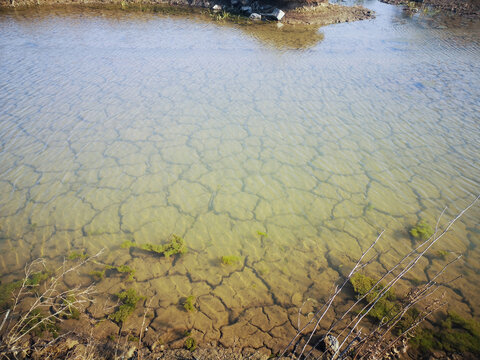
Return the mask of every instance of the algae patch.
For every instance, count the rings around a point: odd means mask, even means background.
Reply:
[[[13,282],[8,283],[0,284],[0,308],[4,308],[9,302],[12,298],[15,291],[21,287],[22,287],[23,282],[22,280],[18,280]],[[50,277],[51,273],[47,271],[42,271],[38,272],[35,272],[30,275],[28,279],[25,280],[25,286],[31,286],[29,287],[37,286],[41,283],[46,280]]]
[[[459,353],[464,354],[468,352],[475,355],[480,355],[480,322],[470,319],[466,319],[453,312],[449,312],[444,321],[442,321],[440,329],[434,329],[424,328],[417,330],[415,336],[410,342],[413,347],[424,353],[430,353],[436,349],[445,351],[449,353]]]
[[[104,271],[102,272],[98,271],[93,275],[103,277],[105,270],[113,270],[118,272],[119,273],[124,274],[124,273],[129,275],[127,279],[127,281],[132,281],[134,280],[135,270],[129,266],[127,265],[116,266],[106,265]]]
[[[196,349],[196,341],[193,337],[189,337],[185,340],[184,345],[184,347],[188,350],[192,352]]]
[[[158,245],[149,243],[145,244],[137,244],[133,242],[129,241],[125,241],[121,246],[123,248],[135,248],[143,250],[149,252],[157,254],[162,255],[167,258],[173,255],[180,254],[185,254],[187,251],[187,247],[185,243],[184,239],[176,235],[172,235],[171,241],[166,244],[162,245]]]
[[[414,238],[418,239],[425,240],[429,239],[434,233],[433,229],[426,221],[422,220],[419,222],[409,230],[410,235]]]
[[[113,321],[119,324],[123,324],[125,321],[134,311],[138,302],[146,298],[138,294],[133,288],[124,291],[116,294],[116,296],[122,303],[117,309],[114,313],[110,314],[108,318]]]
[[[32,310],[26,319],[26,323],[28,324],[29,329],[33,329],[33,333],[37,336],[42,336],[45,332],[49,332],[54,338],[58,337],[59,328],[57,324],[52,320],[48,318],[37,308]]]
[[[234,265],[238,263],[242,260],[242,257],[233,255],[229,255],[227,256],[222,256],[220,260],[223,265]]]
[[[183,301],[183,305],[184,309],[188,312],[194,312],[195,310],[196,297],[194,295],[190,295]]]
[[[74,304],[77,300],[74,296],[70,294],[64,299],[63,303],[66,309],[65,313],[63,315],[65,318],[78,320],[80,317],[80,312],[74,305]]]
[[[350,281],[356,294],[360,297],[365,296],[366,302],[371,303],[377,301],[373,308],[368,313],[369,317],[378,321],[391,320],[400,309],[399,305],[394,302],[396,298],[394,293],[392,290],[388,290],[381,295],[384,290],[384,286],[380,282],[378,285],[376,280],[359,273],[355,273],[350,279]],[[380,296],[380,299],[376,298]]]
[[[84,253],[76,252],[78,251],[74,251],[70,253],[69,254],[67,257],[68,260],[76,260],[81,259],[79,260],[84,260],[88,258],[88,254]]]

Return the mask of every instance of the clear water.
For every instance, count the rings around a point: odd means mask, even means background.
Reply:
[[[378,12],[374,20],[316,28],[235,25],[208,21],[201,17],[169,17],[155,14],[83,9],[32,10],[0,13],[0,275],[9,280],[29,261],[41,256],[57,260],[76,250],[92,254],[106,247],[103,264],[128,265],[136,270],[136,282],[130,284],[116,274],[98,282],[99,290],[112,293],[131,285],[149,297],[157,310],[150,326],[166,332],[193,327],[203,340],[233,345],[235,336],[250,346],[275,348],[275,337],[281,343],[298,305],[309,298],[321,300],[342,271],[375,239],[379,231],[386,229],[381,248],[390,252],[380,257],[379,271],[413,246],[407,230],[421,218],[433,224],[446,205],[448,219],[469,204],[480,191],[480,23],[425,16],[408,17],[398,8],[369,0],[364,4]],[[446,289],[450,305],[463,314],[479,317],[480,205],[471,209],[425,261],[407,278],[415,283],[446,263],[434,251],[443,250],[466,254],[449,274],[464,276]],[[190,251],[180,259],[162,259],[119,247],[126,240],[158,244],[167,242],[172,233],[184,237]],[[198,312],[189,315],[178,305],[182,297],[196,295]],[[241,263],[231,266],[221,265],[220,256],[241,255]]]

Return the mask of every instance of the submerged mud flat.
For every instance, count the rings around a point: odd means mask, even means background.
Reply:
[[[166,343],[181,346],[187,329],[199,342],[278,351],[297,329],[298,308],[304,304],[305,316],[328,296],[332,286],[382,229],[386,229],[378,270],[384,270],[415,244],[407,230],[422,218],[433,225],[446,204],[449,218],[469,204],[479,189],[479,110],[478,27],[443,29],[435,21],[407,20],[390,6],[378,4],[374,9],[384,15],[376,21],[325,28],[305,52],[270,41],[272,29],[226,27],[200,21],[125,12],[74,10],[57,13],[23,12],[0,15],[1,77],[0,271],[3,283],[17,279],[25,263],[42,256],[57,264],[72,252],[94,254],[105,247],[105,255],[87,271],[65,279],[67,286],[96,281],[100,299],[87,310],[94,320],[106,319],[116,302],[114,293],[132,287],[145,297],[149,308],[148,327]],[[421,282],[460,252],[466,255],[449,274],[464,276],[446,289],[450,305],[463,315],[478,317],[479,207],[468,212],[418,269],[408,276],[402,287]],[[184,238],[189,251],[181,257],[164,258],[121,245],[125,242],[166,244],[174,233]],[[126,274],[109,270],[100,280],[90,273],[106,266],[134,268],[133,281]],[[124,325],[123,331],[136,331],[144,313],[140,307]],[[120,329],[109,320],[96,327],[99,337],[117,333]],[[195,312],[187,312],[182,303],[189,296],[195,296]],[[240,259],[232,264],[222,264],[222,256],[235,256]]]

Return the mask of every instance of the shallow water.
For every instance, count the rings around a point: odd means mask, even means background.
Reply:
[[[274,349],[292,320],[284,309],[295,309],[308,298],[323,299],[339,276],[385,228],[381,249],[390,251],[380,257],[379,271],[413,246],[407,230],[421,218],[433,224],[446,205],[446,220],[468,205],[480,191],[480,100],[480,23],[425,16],[408,17],[400,8],[370,1],[364,4],[378,12],[375,20],[316,28],[242,26],[207,21],[203,16],[182,17],[109,10],[66,9],[7,12],[0,14],[0,273],[9,280],[29,261],[41,256],[55,260],[75,251],[95,252],[106,247],[105,264],[128,265],[135,269],[136,284],[126,284],[118,274],[111,274],[97,284],[100,290],[111,293],[132,285],[150,297],[156,311],[149,326],[165,332],[196,328],[200,340]],[[466,254],[450,273],[464,275],[448,289],[449,304],[463,314],[480,317],[479,289],[480,206],[474,206],[435,249]],[[166,259],[119,247],[126,239],[140,243],[164,244],[173,233],[185,238],[190,251],[180,259]],[[446,262],[434,254],[407,278],[415,283]],[[196,295],[198,313],[188,314],[178,305],[183,296]],[[241,263],[231,266],[221,265],[220,256],[241,255]]]

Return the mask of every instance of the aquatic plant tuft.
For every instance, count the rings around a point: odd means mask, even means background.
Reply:
[[[184,346],[186,349],[192,352],[196,349],[196,340],[192,337],[187,337],[189,338],[185,339]]]
[[[76,252],[78,251],[72,251],[67,257],[68,260],[79,260],[77,259],[86,260],[84,259],[88,258],[88,254],[84,253]]]
[[[129,274],[127,281],[132,281],[134,280],[135,270],[129,266],[127,265],[115,266],[107,265],[106,264],[105,269],[110,270],[114,270],[120,273],[124,273]],[[98,273],[103,274],[100,272],[96,272]],[[106,270],[102,271],[105,272],[105,271]]]
[[[356,273],[350,278],[350,282],[352,285],[355,292],[359,298],[365,296],[365,300],[369,303],[374,302],[384,288],[383,284],[380,283],[376,285],[377,281],[360,273]],[[396,296],[392,290],[387,290],[377,301],[375,305],[368,313],[369,317],[378,321],[389,320],[400,310],[400,304],[395,303]]]
[[[44,315],[40,309],[34,308],[29,314],[25,322],[29,325],[29,329],[33,329],[32,333],[38,336],[42,336],[45,332],[49,332],[54,338],[58,337],[59,328],[55,320],[51,318]]]
[[[78,301],[77,300],[74,295],[70,294],[63,300],[63,304],[65,307],[65,311],[63,315],[64,318],[69,319],[73,319],[78,320],[80,317],[80,312],[74,304]]]
[[[114,313],[110,314],[108,318],[113,321],[119,324],[124,323],[127,318],[132,314],[135,309],[138,302],[145,299],[145,297],[141,296],[132,288],[125,291],[115,294],[116,296],[122,303],[117,309]]]
[[[105,276],[105,269],[104,269],[100,271],[92,271],[88,274],[90,275],[96,280],[100,280],[104,278]]]
[[[196,297],[194,295],[190,295],[184,300],[183,305],[184,309],[189,312],[193,312],[196,310],[195,305],[196,301]]]
[[[429,239],[434,233],[434,231],[430,225],[425,221],[421,220],[414,226],[409,230],[410,235],[414,238],[425,240]]]
[[[161,245],[157,245],[149,243],[145,244],[137,244],[130,241],[126,241],[122,243],[121,248],[136,248],[150,252],[162,255],[168,258],[173,255],[179,254],[183,254],[187,252],[187,248],[185,242],[183,238],[174,234],[171,239],[167,244]]]
[[[480,322],[470,319],[466,319],[454,312],[448,312],[444,321],[442,321],[440,329],[421,328],[416,331],[415,335],[410,341],[412,347],[425,354],[431,353],[436,350],[442,350],[451,353],[459,353],[464,355],[468,353],[472,354],[478,357],[480,354]]]
[[[242,260],[242,257],[233,255],[230,255],[226,256],[222,256],[221,259],[221,263],[225,265],[234,265],[238,263]]]

